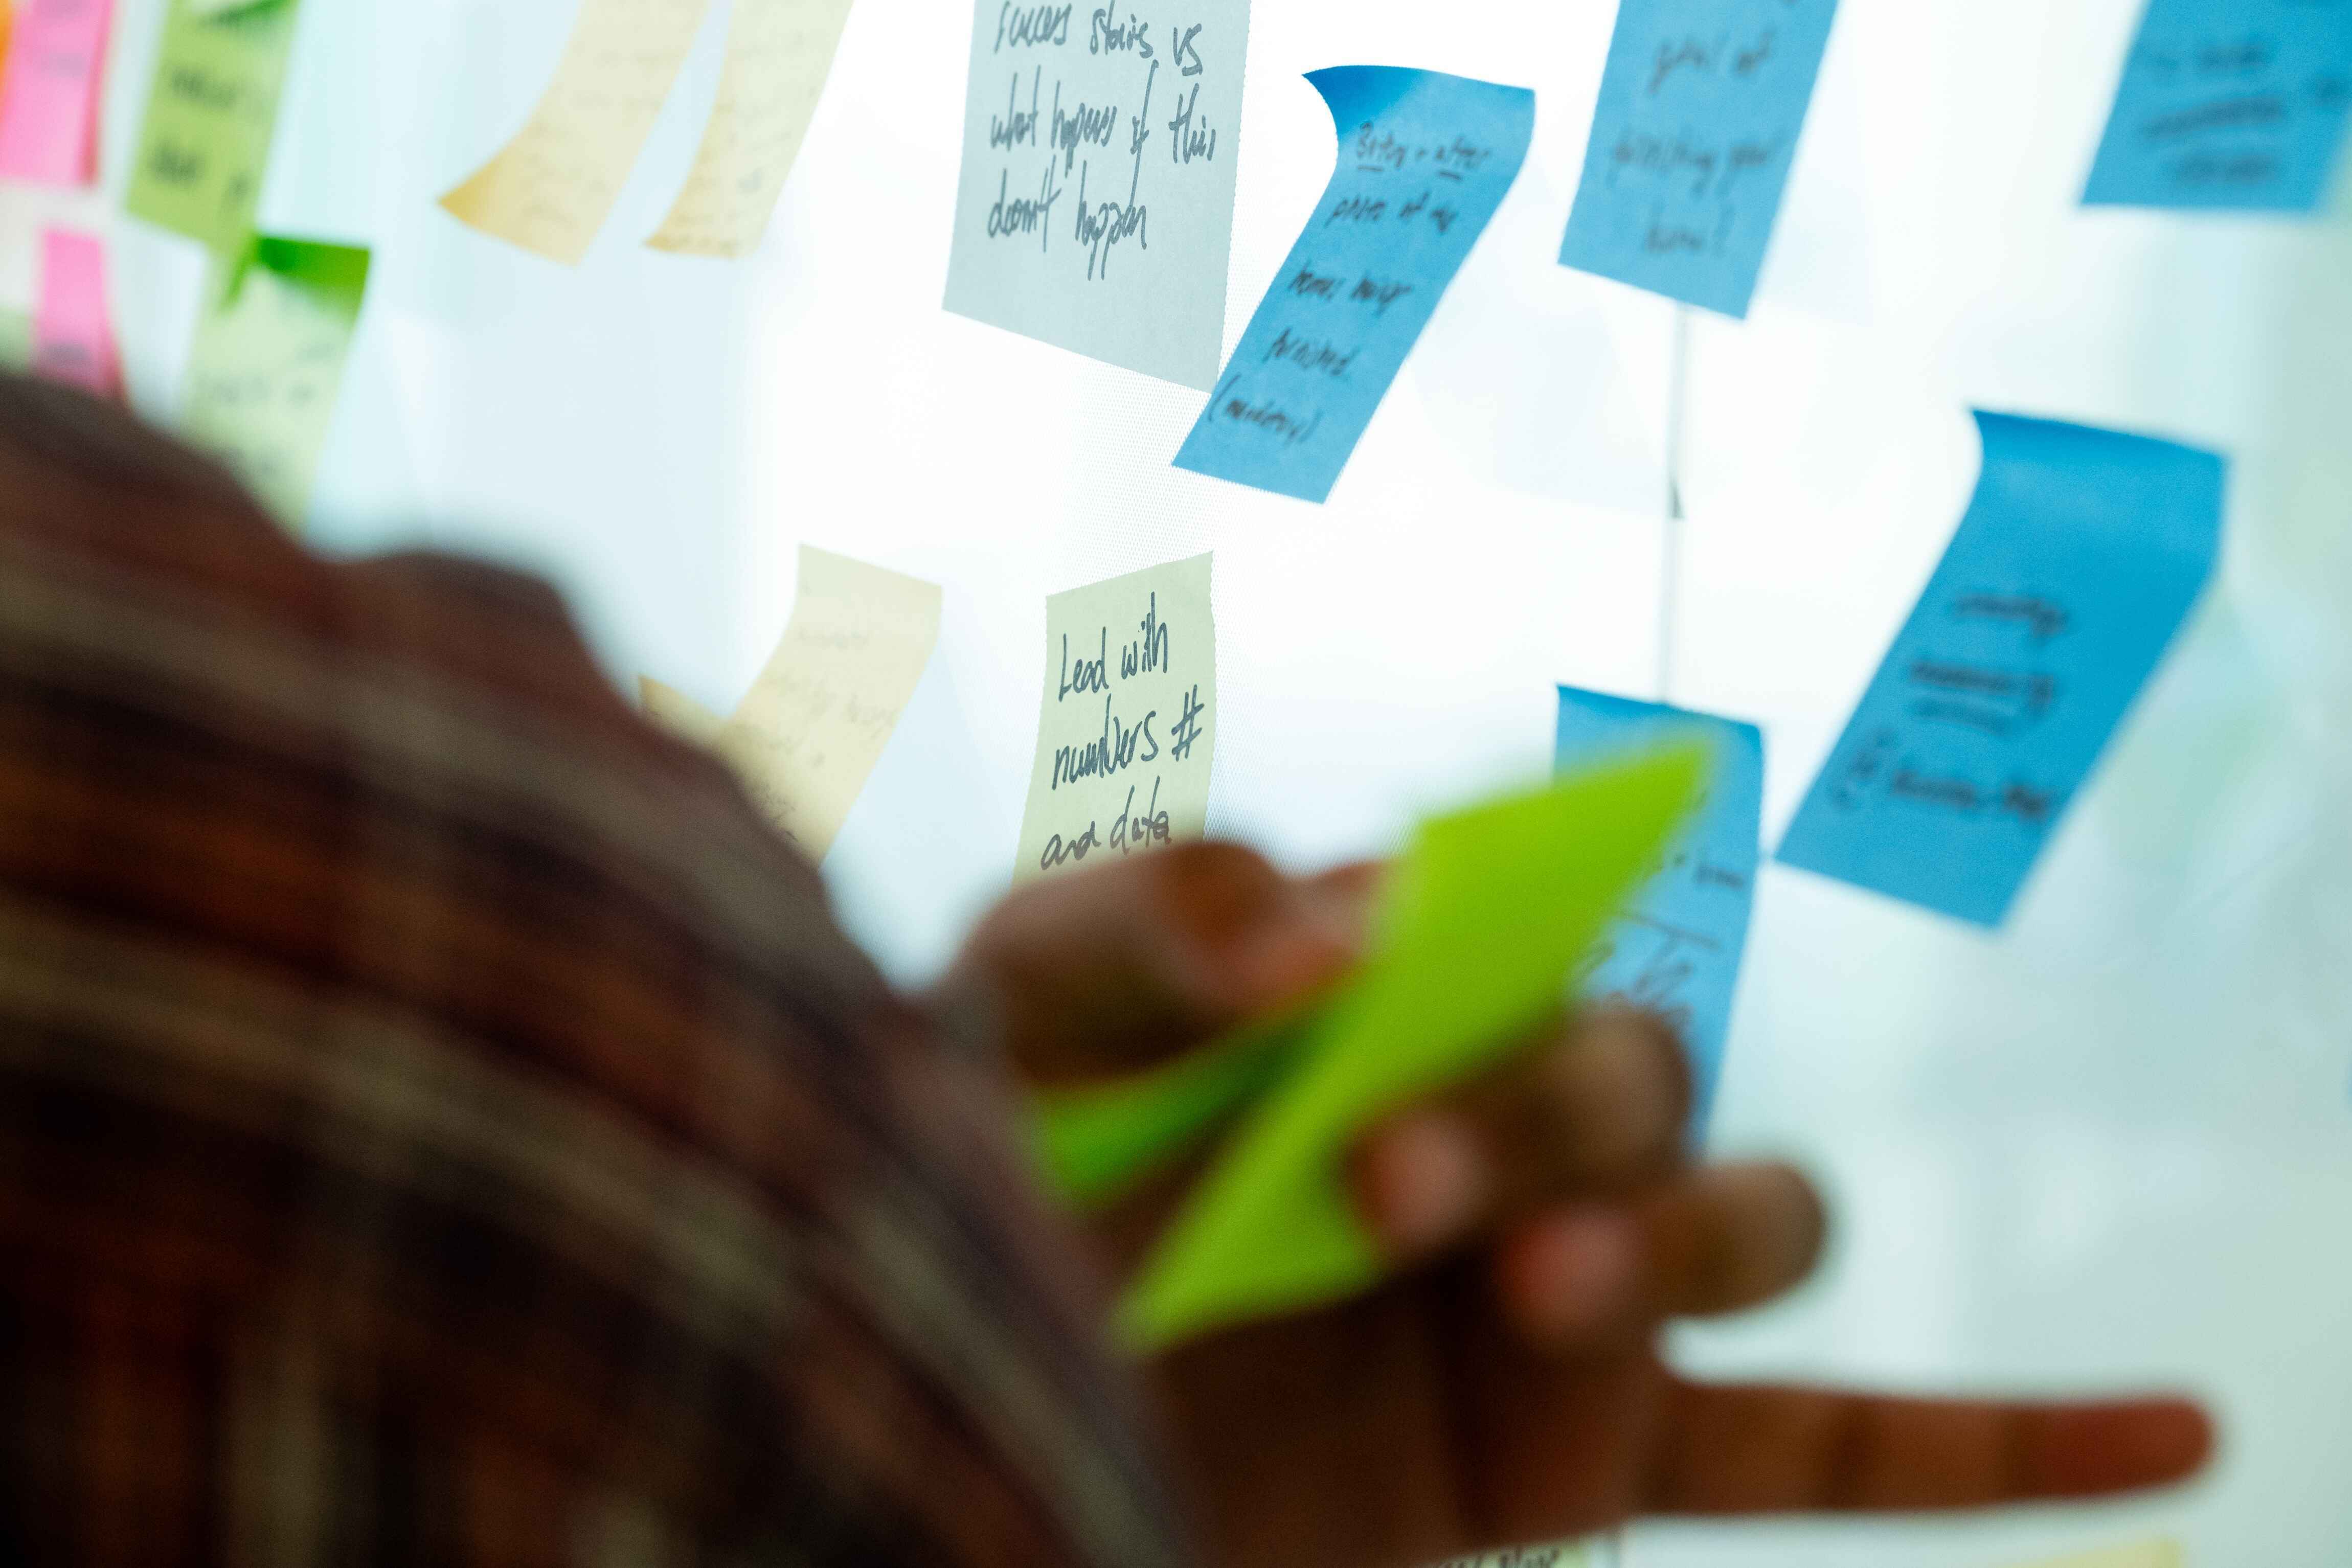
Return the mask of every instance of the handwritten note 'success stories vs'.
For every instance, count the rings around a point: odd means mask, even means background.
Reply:
[[[1761,734],[1755,726],[1665,706],[1563,686],[1559,688],[1555,765],[1562,774],[1580,771],[1686,739],[1704,743],[1712,758],[1705,794],[1696,812],[1636,897],[1591,950],[1578,975],[1578,992],[1590,1003],[1619,1003],[1656,1013],[1675,1027],[1691,1056],[1696,1079],[1691,1126],[1703,1130],[1720,1079],[1729,1018],[1751,911],[1759,851],[1763,752]]]
[[[1766,252],[1833,19],[1836,0],[1622,0],[1606,65],[1580,181],[1560,252],[1560,263],[1734,317],[1745,317]]]
[[[2066,809],[2209,580],[2219,552],[2226,470],[2220,456],[2158,440],[2050,422],[1979,413],[1984,455],[1981,480],[1950,545],[1801,805],[1778,852],[1780,860],[1984,925],[1999,925]]]
[[[1534,95],[1528,90],[1422,70],[1345,66],[1309,74],[1333,116],[1340,147],[1333,178],[1255,312],[1174,462],[1178,466],[1308,501],[1323,502],[1444,293],[1511,185],[1525,158],[1533,127]]]
[[[1095,856],[1119,858],[1203,832],[1215,738],[1215,638],[1211,602],[1212,556],[1203,554],[1051,596],[1047,599],[1045,681],[1037,746],[1013,874],[1020,881],[1073,867]]]
[[[1222,340],[1249,11],[1248,0],[1193,0],[1181,15],[1078,5],[977,0],[945,308],[1111,363],[1202,390],[1213,384]]]
[[[2352,0],[2150,0],[2131,50],[2084,197],[2086,204],[2309,212],[2324,195],[2339,156],[2352,96]]]

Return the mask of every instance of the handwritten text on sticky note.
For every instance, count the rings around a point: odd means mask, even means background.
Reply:
[[[2225,476],[2221,457],[2166,442],[2074,425],[1979,413],[1985,459],[1975,496],[1942,559],[1801,805],[1778,852],[1780,860],[1985,925],[1999,925],[2049,837],[2203,588],[2219,553]]]
[[[584,255],[617,198],[685,60],[710,0],[584,0],[551,83],[520,131],[478,172],[441,198],[441,205],[461,222],[548,258],[572,266]]]
[[[194,0],[174,0],[166,19],[125,203],[132,214],[203,242],[221,257],[239,257],[249,242],[275,128],[283,78],[298,14],[297,0],[266,0],[208,14]]]
[[[245,265],[214,291],[216,301],[199,322],[190,357],[181,416],[181,431],[194,444],[221,457],[279,518],[296,524],[306,515],[318,463],[329,434],[370,265],[367,250],[304,241],[268,238],[257,240]]]
[[[1555,758],[1561,772],[1589,768],[1684,739],[1696,739],[1707,747],[1712,762],[1702,803],[1630,908],[1613,923],[1579,972],[1579,995],[1589,1004],[1622,1004],[1658,1014],[1680,1033],[1696,1072],[1692,1127],[1704,1130],[1720,1077],[1731,1008],[1752,907],[1759,855],[1763,759],[1761,734],[1754,726],[1669,706],[1561,686]]]
[[[1129,369],[1204,390],[1214,378],[1222,340],[1249,13],[1248,0],[1194,0],[1183,13],[1142,15],[1127,8],[978,0],[945,308]]]
[[[1736,317],[1745,317],[1771,234],[1834,14],[1836,0],[1623,0],[1615,26],[1579,187],[1559,259],[1563,264]]]
[[[1177,466],[1310,501],[1324,500],[1439,300],[1516,178],[1533,131],[1534,94],[1525,89],[1425,71],[1381,67],[1345,67],[1309,75],[1332,113],[1340,148],[1333,178],[1255,312],[1175,461]]]
[[[933,584],[803,545],[793,610],[779,645],[713,743],[771,820],[814,862],[825,854],[878,760],[936,646],[941,610],[941,591]]]
[[[717,99],[688,179],[660,227],[647,242],[654,248],[699,256],[740,256],[757,246],[813,116],[849,10],[850,0],[735,0]]]
[[[2127,62],[2083,199],[2092,204],[2308,212],[2325,194],[2343,139],[2347,110],[2352,110],[2352,4],[2345,0],[2150,0]]]
[[[98,113],[112,0],[26,0],[15,12],[7,37],[7,56],[0,75],[0,177],[53,185],[76,186],[90,183],[95,178]]]
[[[1211,602],[1212,557],[1204,554],[1051,596],[1047,601],[1045,684],[1034,766],[1021,832],[1015,877],[1029,878],[1080,864],[1096,855],[1115,859],[1201,835],[1204,830],[1215,735],[1215,641]]]

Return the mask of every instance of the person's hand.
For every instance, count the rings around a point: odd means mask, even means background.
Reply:
[[[1635,1515],[1951,1508],[2095,1495],[2179,1480],[2203,1464],[2211,1433],[2198,1407],[2177,1398],[2060,1405],[1885,1397],[1802,1387],[1696,1385],[1666,1367],[1657,1341],[1667,1318],[1737,1312],[1785,1291],[1811,1270],[1824,1236],[1822,1206],[1801,1175],[1781,1165],[1693,1166],[1683,1150],[1688,1071],[1664,1028],[1636,1014],[1607,1013],[1561,1026],[1489,1078],[1402,1112],[1358,1145],[1350,1174],[1361,1218],[1399,1267],[1381,1289],[1339,1305],[1217,1333],[1178,1346],[1146,1367],[1222,1568],[1378,1568],[1583,1534]],[[943,990],[992,1007],[1018,1073],[1034,1084],[1129,1073],[1330,984],[1355,961],[1373,868],[1289,880],[1244,850],[1190,845],[1035,884],[1006,900],[980,926]],[[1129,1202],[1097,1226],[1108,1267],[1122,1273],[1140,1257],[1192,1174],[1183,1172]]]

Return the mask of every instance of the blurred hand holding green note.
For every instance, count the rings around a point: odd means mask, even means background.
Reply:
[[[1340,1173],[1346,1149],[1357,1136],[1402,1103],[1475,1075],[1512,1053],[1567,996],[1576,960],[1645,881],[1700,793],[1707,757],[1699,747],[1673,747],[1570,778],[1541,790],[1506,797],[1426,822],[1390,873],[1366,960],[1343,986],[1302,1017],[1265,1021],[1142,1078],[1041,1095],[1038,1136],[1046,1168],[1064,1195],[1080,1205],[1107,1202],[1232,1118],[1223,1145],[1140,1270],[1119,1307],[1119,1331],[1134,1348],[1149,1350],[1235,1322],[1339,1300],[1377,1283],[1383,1265],[1351,1210]]]

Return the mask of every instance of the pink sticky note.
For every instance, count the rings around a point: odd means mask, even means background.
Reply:
[[[110,320],[103,241],[95,236],[68,230],[48,229],[43,232],[39,300],[34,322],[33,369],[37,374],[110,398],[121,396],[121,367]]]
[[[0,70],[0,176],[54,185],[81,186],[94,182],[100,83],[113,0],[26,0],[16,16],[8,39],[5,70]]]

